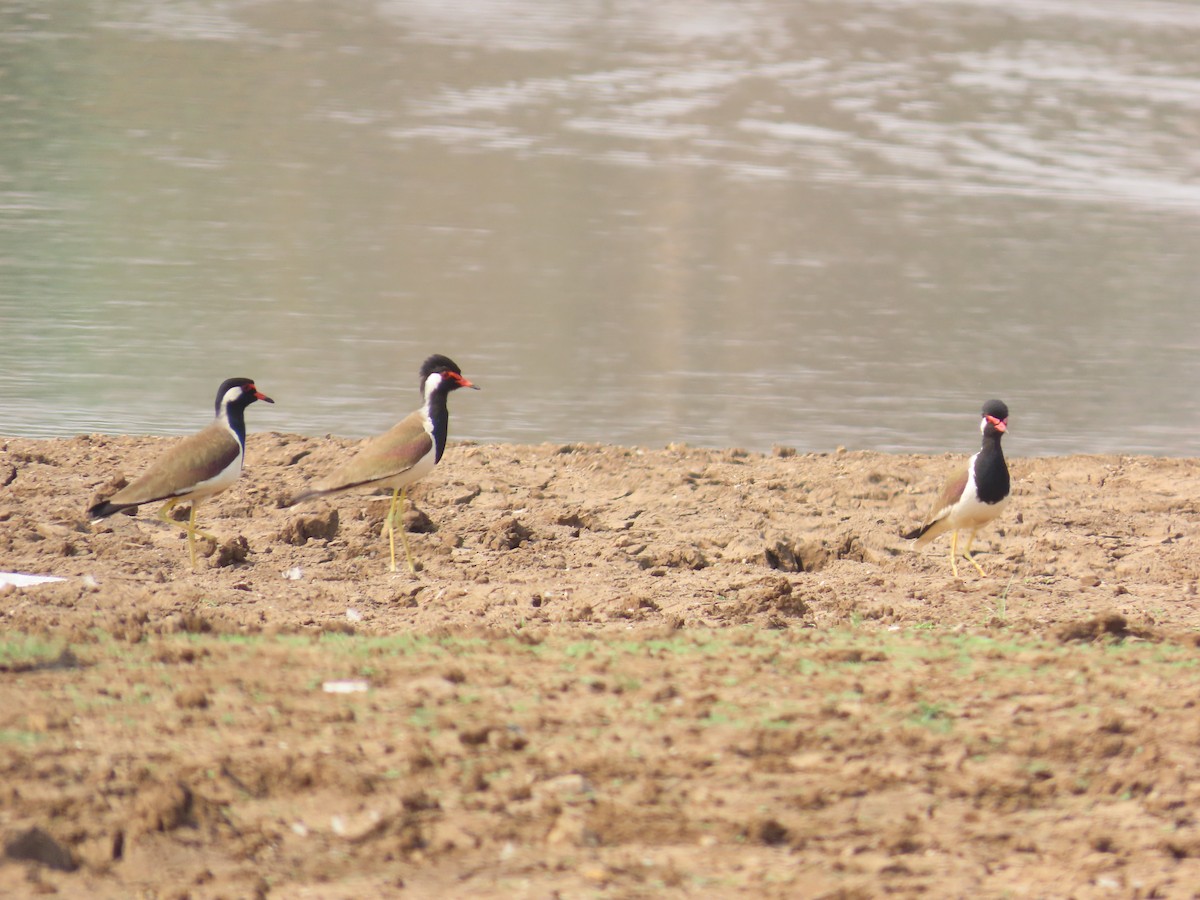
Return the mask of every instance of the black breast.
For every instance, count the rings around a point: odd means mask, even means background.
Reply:
[[[992,440],[986,440],[975,461],[975,485],[980,502],[990,504],[998,503],[1010,494],[1010,477],[998,437]]]

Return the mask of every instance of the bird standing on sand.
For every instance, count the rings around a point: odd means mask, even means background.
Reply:
[[[984,571],[971,555],[970,549],[977,531],[998,516],[1008,501],[1010,492],[1010,477],[1001,446],[1001,438],[1007,430],[1008,408],[1001,400],[989,400],[983,406],[980,427],[982,434],[982,448],[948,479],[931,513],[921,527],[903,536],[921,546],[947,531],[953,530],[950,553],[953,575],[957,577],[957,543],[959,530],[969,529],[969,537],[963,555],[984,576]]]
[[[253,380],[246,378],[231,378],[222,383],[216,395],[214,421],[203,430],[179,442],[161,456],[139,477],[104,501],[96,503],[87,512],[93,521],[148,503],[166,501],[158,514],[159,519],[186,530],[192,569],[196,569],[195,537],[214,538],[196,528],[197,511],[202,501],[229,488],[239,477],[243,467],[245,448],[245,407],[257,400],[273,403],[272,399],[258,391]],[[190,514],[187,524],[176,522],[168,517],[173,507],[181,501],[190,501]]]
[[[389,536],[390,552],[390,571],[395,572],[395,532],[398,523],[410,573],[417,574],[405,531],[399,519],[404,509],[407,487],[429,473],[442,458],[448,435],[447,393],[462,387],[479,389],[462,375],[459,366],[444,355],[431,355],[419,369],[419,384],[424,404],[383,434],[367,442],[352,458],[292,500],[288,506],[318,497],[335,495],[357,488],[392,488],[393,494],[384,527]]]

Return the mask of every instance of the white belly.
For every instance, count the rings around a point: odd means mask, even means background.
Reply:
[[[974,469],[975,457],[971,458],[968,470],[968,482],[959,501],[955,504],[947,518],[948,527],[952,529],[977,529],[998,517],[1008,502],[1009,495],[995,503],[984,503],[977,498]]]

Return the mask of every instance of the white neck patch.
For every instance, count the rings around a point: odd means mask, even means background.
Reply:
[[[433,372],[427,377],[423,386],[423,392],[424,404],[423,408],[424,416],[424,427],[426,432],[432,437],[434,432],[434,427],[430,411],[430,401],[435,391],[443,381],[443,375],[437,372]]]
[[[443,375],[438,372],[434,372],[427,377],[423,386],[423,397],[427,400],[443,380]]]
[[[217,418],[236,440],[237,435],[229,421],[228,412],[230,404],[239,398],[243,393],[243,389],[240,385],[231,388],[222,396],[217,414]]]
[[[222,396],[217,413],[218,417],[224,418],[230,404],[240,397],[243,393],[243,389],[240,385],[231,388]]]

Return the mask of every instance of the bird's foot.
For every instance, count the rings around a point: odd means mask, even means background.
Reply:
[[[973,565],[980,575],[986,577],[986,572],[971,555],[965,555],[965,558]]]

